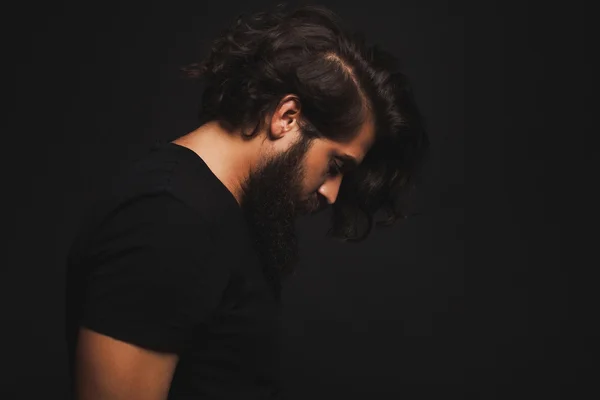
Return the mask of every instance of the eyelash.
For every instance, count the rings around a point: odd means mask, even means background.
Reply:
[[[341,168],[335,161],[333,161],[330,163],[330,167],[328,173],[331,176],[335,176],[342,173],[342,169]]]

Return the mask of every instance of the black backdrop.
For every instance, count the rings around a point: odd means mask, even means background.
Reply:
[[[302,259],[297,277],[286,284],[284,293],[286,334],[283,358],[289,399],[367,398],[371,399],[496,398],[570,398],[589,376],[590,322],[573,317],[574,290],[568,290],[576,255],[564,256],[565,241],[563,196],[574,179],[565,170],[568,138],[585,129],[584,95],[564,96],[568,90],[582,88],[591,67],[585,64],[585,32],[589,10],[576,3],[550,5],[543,2],[477,2],[473,4],[436,0],[391,2],[375,0],[367,2],[323,1],[353,25],[403,59],[431,134],[432,156],[416,199],[419,215],[389,230],[376,231],[363,245],[341,245],[322,238],[325,219],[300,221]],[[202,58],[211,39],[238,13],[264,9],[273,2],[216,1],[212,2],[58,2],[13,6],[4,15],[11,29],[3,35],[8,94],[12,96],[3,122],[14,121],[3,133],[3,196],[7,236],[2,284],[4,364],[1,389],[7,399],[66,398],[66,356],[63,336],[64,258],[78,222],[97,188],[156,139],[172,139],[195,128],[199,85],[180,78],[178,67]],[[465,257],[465,209],[469,206],[469,257]],[[465,160],[469,158],[469,185],[465,185]],[[466,131],[473,146],[465,153]]]

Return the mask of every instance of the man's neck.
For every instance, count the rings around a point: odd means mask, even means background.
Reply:
[[[173,143],[189,148],[201,157],[215,175],[229,190],[240,204],[241,202],[241,183],[245,180],[253,166],[257,164],[260,155],[259,140],[244,141],[239,132],[226,130],[224,126],[216,121],[210,121],[191,132],[173,141]]]

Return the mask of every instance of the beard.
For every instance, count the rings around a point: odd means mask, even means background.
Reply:
[[[307,199],[303,199],[304,157],[311,145],[312,140],[301,134],[301,138],[286,151],[264,161],[251,173],[242,186],[242,196],[241,207],[249,227],[255,249],[259,255],[268,278],[279,288],[281,278],[292,273],[298,258],[298,246],[295,225],[296,217],[316,211],[322,204],[316,194]]]

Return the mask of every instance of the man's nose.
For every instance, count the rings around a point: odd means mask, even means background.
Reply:
[[[338,195],[342,179],[341,175],[327,180],[319,189],[318,191],[322,196],[326,198],[328,203],[331,204],[335,203],[336,199]]]

